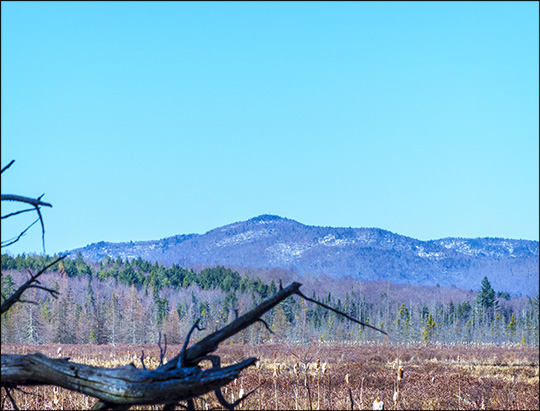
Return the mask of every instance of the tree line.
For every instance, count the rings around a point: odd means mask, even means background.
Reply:
[[[2,343],[40,343],[155,344],[160,333],[166,335],[169,343],[181,343],[195,320],[200,319],[209,332],[218,329],[276,292],[278,288],[274,280],[267,283],[222,266],[202,269],[198,272],[175,265],[168,267],[137,258],[130,261],[106,257],[98,263],[85,261],[80,254],[72,259],[64,259],[42,276],[42,284],[60,292],[57,300],[38,289],[29,291],[28,300],[37,301],[37,305],[18,305],[2,316]],[[538,346],[538,297],[512,297],[506,292],[495,292],[486,276],[478,290],[457,301],[442,298],[418,300],[385,290],[384,285],[359,288],[340,289],[330,282],[325,290],[313,289],[311,298],[388,332],[394,342],[406,343],[436,341],[446,343],[519,343]],[[382,340],[383,336],[349,322],[342,317],[300,298],[286,299],[263,317],[270,330],[258,323],[235,336],[236,342],[257,344],[268,341],[289,341],[293,343],[364,341]],[[6,298],[25,278],[25,269],[36,270],[53,261],[54,257],[3,254],[1,258],[2,276],[2,299]]]

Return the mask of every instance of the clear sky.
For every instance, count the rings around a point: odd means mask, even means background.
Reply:
[[[50,254],[96,242],[153,240],[178,234],[197,233],[262,214],[276,214],[310,225],[381,228],[423,240],[447,237],[499,237],[539,240],[539,2],[253,2],[212,3],[184,2],[1,2],[1,164],[17,160],[2,176],[2,193],[44,198],[54,206],[43,209],[46,231],[46,252]],[[36,224],[18,244],[7,248],[11,253],[42,252],[40,227]],[[2,222],[2,241],[11,238],[36,217],[27,213]],[[3,201],[2,215],[12,209]]]

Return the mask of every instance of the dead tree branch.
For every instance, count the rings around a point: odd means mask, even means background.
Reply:
[[[19,241],[22,236],[36,223],[39,221],[39,218],[32,223],[16,237],[14,237],[11,239],[4,242],[3,241],[1,247],[6,247],[11,245]]]
[[[43,250],[45,254],[45,228],[40,208],[42,206],[52,207],[53,206],[49,203],[44,202],[40,199],[45,195],[43,194],[36,199],[28,197],[16,195],[8,194],[1,194],[0,198],[2,202],[3,201],[11,201],[29,204],[33,206],[38,215],[38,219],[29,226],[13,240],[9,240],[8,242],[2,243],[2,247],[6,247],[13,244],[19,240],[26,232],[29,228],[35,224],[35,222],[40,221],[41,226],[42,230],[42,238]],[[1,217],[2,219],[6,218],[28,211],[27,209],[19,211]]]
[[[6,247],[19,241],[22,236],[38,221],[40,221],[42,232],[42,237],[43,251],[45,254],[45,229],[42,215],[40,209],[41,206],[52,207],[50,203],[45,202],[40,199],[45,195],[43,194],[37,198],[31,198],[29,197],[11,194],[0,194],[0,201],[11,201],[26,204],[30,204],[34,208],[21,210],[2,216],[1,219],[4,219],[15,216],[22,213],[35,210],[38,215],[38,219],[31,224],[16,237],[1,243],[1,247]],[[2,173],[12,166],[15,160],[12,160],[9,164],[2,168],[1,173]]]
[[[345,317],[351,321],[355,322],[356,323],[365,327],[368,327],[372,329],[382,333],[388,336],[388,334],[384,331],[368,324],[360,321],[352,317],[323,303],[313,299],[309,298],[299,291],[296,294],[308,301],[312,302],[325,308]]]
[[[6,194],[2,194],[1,196],[1,200],[4,201],[11,201],[20,202],[33,205],[34,207],[45,206],[52,207],[51,203],[47,203],[40,200],[45,195],[43,194],[39,197],[36,199],[28,197],[18,195]]]
[[[160,330],[158,342],[158,346],[160,350],[160,365],[163,365],[163,360],[166,354],[167,348],[167,337],[165,333],[164,336],[164,347],[161,346],[161,332]]]
[[[98,398],[103,402],[118,405],[137,405],[173,403],[199,396],[227,384],[237,378],[240,371],[254,364],[257,359],[253,358],[227,367],[203,370],[199,367],[183,367],[168,371],[158,370],[142,370],[129,365],[110,369],[102,367],[95,367],[71,362],[61,359],[52,359],[40,353],[24,355],[1,355],[1,385],[9,387],[16,385],[56,385]]]
[[[10,163],[9,163],[4,167],[1,169],[1,173],[2,173],[8,169],[15,161],[16,160],[11,160]]]
[[[30,209],[19,210],[19,211],[8,214],[4,216],[1,216],[1,219],[6,219],[22,213],[34,211],[34,208],[30,208]]]
[[[14,303],[19,302],[28,302],[21,299],[22,295],[27,289],[32,288],[37,288],[48,292],[55,298],[59,295],[58,291],[41,286],[38,278],[40,276],[48,269],[67,257],[65,255],[58,258],[54,261],[43,268],[37,273],[35,275],[31,275],[30,279],[21,286],[8,298],[2,303],[0,311],[2,315],[9,310]]]
[[[225,327],[211,334],[184,352],[184,366],[196,364],[209,354],[217,349],[220,343],[236,334],[259,320],[261,316],[274,307],[286,298],[296,293],[301,285],[295,282],[288,287],[279,291],[275,294],[245,314],[241,316]],[[182,357],[178,355],[161,367],[165,370],[170,370],[175,368]]]
[[[275,294],[225,327],[209,335],[188,349],[189,340],[193,331],[200,328],[198,319],[190,330],[180,353],[168,362],[152,370],[136,368],[133,364],[115,368],[95,367],[82,364],[72,363],[64,359],[51,359],[42,354],[16,355],[2,355],[1,364],[1,386],[10,388],[19,385],[56,385],[92,396],[100,399],[95,405],[95,409],[126,409],[133,405],[164,404],[170,407],[180,401],[188,401],[188,410],[193,404],[193,398],[214,390],[219,403],[228,409],[232,409],[248,396],[247,395],[231,404],[226,401],[221,393],[221,387],[236,379],[242,370],[256,363],[257,358],[249,358],[241,362],[221,368],[219,356],[208,355],[217,349],[220,343],[260,320],[263,315],[285,299],[295,294],[306,298],[299,290],[301,284],[295,282]],[[203,370],[198,364],[206,359],[212,362],[212,368]],[[357,323],[384,332],[354,319],[337,310],[331,309],[337,313],[343,315]],[[21,292],[18,299],[12,302],[10,306],[20,299]],[[29,283],[26,288],[32,287]]]

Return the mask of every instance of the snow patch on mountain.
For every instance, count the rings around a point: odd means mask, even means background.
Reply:
[[[356,240],[352,239],[340,238],[336,238],[336,236],[332,234],[331,234],[319,239],[318,240],[318,244],[320,245],[332,247],[337,246],[344,246],[350,244],[354,244]]]
[[[231,237],[226,238],[214,244],[218,247],[234,246],[243,244],[254,241],[261,238],[268,237],[270,234],[268,230],[252,230],[237,234]]]
[[[442,253],[436,252],[429,252],[425,251],[424,247],[416,246],[416,250],[415,254],[419,256],[419,257],[428,258],[435,258],[437,259],[441,257],[442,255]]]
[[[302,254],[307,250],[312,247],[308,245],[303,245],[296,243],[292,243],[288,244],[284,243],[278,243],[267,248],[266,251],[271,257],[274,262],[285,263],[289,263],[301,257]]]

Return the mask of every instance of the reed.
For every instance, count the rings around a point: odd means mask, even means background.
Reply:
[[[224,366],[243,357],[256,356],[259,360],[254,367],[247,369],[236,382],[227,386],[227,396],[237,398],[259,386],[256,392],[242,403],[242,409],[259,410],[284,409],[371,409],[377,396],[387,409],[519,409],[539,409],[539,353],[537,349],[524,347],[434,346],[404,346],[400,348],[374,344],[297,347],[285,345],[270,345],[248,346],[232,344],[219,349],[216,353],[220,355]],[[74,362],[111,367],[124,366],[133,361],[138,368],[142,367],[140,360],[141,348],[145,351],[144,361],[149,370],[159,364],[160,352],[156,346],[92,346],[62,345],[60,352],[58,344],[37,346],[4,344],[1,353],[24,354],[38,351],[50,356],[70,357]],[[55,387],[25,387],[28,394],[15,390],[10,390],[20,409],[68,409],[79,410],[90,409],[96,402],[94,398]],[[212,392],[194,401],[196,409],[222,409]],[[2,409],[13,409],[6,392],[2,389]],[[132,409],[158,409],[151,406],[139,406]],[[312,392],[311,407],[307,387],[318,392]],[[168,346],[170,351],[179,351],[181,347]],[[181,402],[179,409],[188,405]]]

